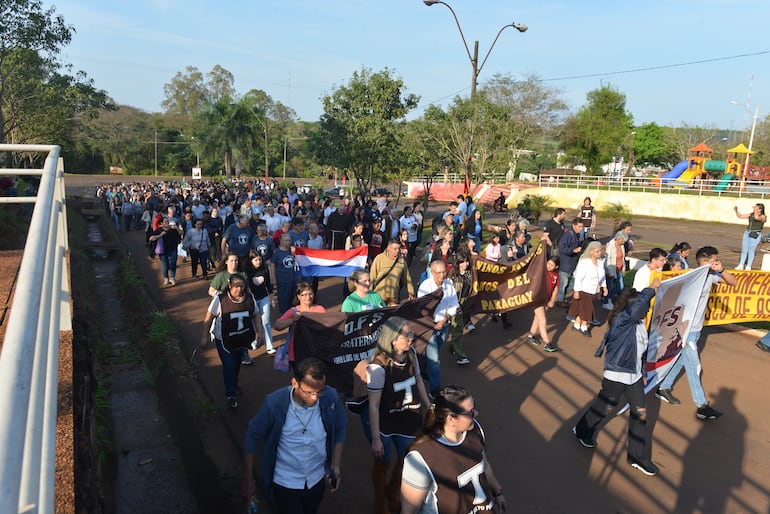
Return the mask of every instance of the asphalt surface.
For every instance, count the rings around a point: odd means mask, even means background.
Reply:
[[[757,336],[722,327],[705,328],[702,338],[703,384],[708,398],[726,416],[716,421],[698,421],[684,375],[673,389],[683,404],[675,407],[648,396],[648,431],[652,433],[652,459],[660,469],[658,477],[647,477],[627,465],[625,458],[627,415],[611,420],[598,436],[598,448],[591,450],[581,447],[569,431],[599,390],[603,363],[592,355],[606,327],[595,327],[591,340],[569,331],[563,308],[549,311],[549,333],[564,351],[549,354],[525,341],[532,314],[526,310],[512,314],[513,328],[506,330],[486,317],[473,318],[478,330],[464,339],[471,365],[458,367],[446,349],[442,351],[442,382],[462,384],[472,391],[488,443],[488,456],[505,491],[510,511],[529,512],[770,512],[770,415],[766,406],[766,378],[770,356],[754,348]],[[219,360],[214,349],[198,352],[199,380],[211,397],[228,437],[218,439],[207,451],[229,457],[213,460],[238,462],[246,426],[261,404],[264,395],[290,382],[288,376],[272,370],[272,358],[253,351],[254,364],[241,369],[240,383],[244,393],[235,412],[226,408]],[[145,257],[142,232],[119,234],[134,256],[139,270],[160,308],[168,312],[178,326],[185,355],[190,355],[200,339],[203,315],[208,304],[206,281],[192,279],[189,265],[180,263],[176,287],[163,287],[158,261]],[[637,218],[633,219],[637,253],[645,253],[653,245],[667,248],[684,239],[695,248],[707,244],[717,246],[728,268],[738,263],[741,227],[690,221]],[[340,491],[326,495],[321,508],[324,513],[369,512],[373,497],[368,473],[372,459],[357,417],[349,414],[348,438],[344,453]],[[322,279],[317,301],[333,311],[341,304],[339,279]],[[241,469],[224,469],[219,471],[235,496],[239,491]],[[596,235],[610,235],[610,225],[601,219]],[[421,271],[416,260],[412,272],[416,279]],[[262,500],[260,512],[270,512],[270,506]],[[599,309],[598,315],[602,321],[608,312]],[[286,333],[277,333],[278,344]]]

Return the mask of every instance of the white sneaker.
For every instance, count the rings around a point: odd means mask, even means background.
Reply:
[[[274,355],[276,352],[277,351],[273,348],[271,348],[266,351],[267,356],[268,355]]]
[[[734,268],[736,270],[742,270],[744,269],[743,265],[739,265]]]
[[[171,286],[175,286],[176,282],[174,278],[170,278],[169,281],[169,282]]]
[[[168,285],[169,284],[169,280],[168,278],[164,278],[164,285]]]
[[[467,331],[470,332],[474,331],[476,328],[474,324],[472,323],[468,323],[466,326]]]

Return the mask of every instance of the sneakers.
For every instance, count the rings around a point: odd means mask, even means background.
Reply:
[[[744,268],[745,267],[741,264],[737,266],[733,269],[738,270],[743,270]]]
[[[601,326],[602,322],[598,320],[592,320],[588,323],[592,326]]]
[[[697,409],[696,413],[696,417],[701,420],[715,420],[721,417],[724,413],[714,409],[707,403]]]
[[[584,330],[581,328],[579,331],[580,334],[585,337],[590,338],[592,337],[590,332],[588,329]]]
[[[169,282],[171,286],[175,286],[176,283],[175,278],[171,278],[170,277]]]
[[[274,355],[276,352],[277,351],[273,348],[269,348],[271,349],[266,350],[266,354],[269,355]]]
[[[251,365],[253,362],[249,355],[247,353],[242,359],[241,364],[244,365]]]
[[[610,311],[614,308],[614,304],[612,302],[608,302],[602,305],[603,310],[604,309]]]
[[[539,346],[540,345],[540,341],[534,336],[532,335],[528,335],[527,337],[527,341],[531,344],[535,346]]]
[[[572,431],[573,435],[577,438],[581,445],[587,448],[595,448],[597,445],[595,441],[582,438],[577,435],[575,426],[573,426]]]
[[[554,344],[553,343],[549,343],[544,346],[543,350],[547,352],[556,352],[560,350],[560,348]]]
[[[237,408],[238,404],[236,397],[228,397],[227,399],[228,407],[231,409],[233,409]]]
[[[456,364],[459,365],[466,365],[470,363],[469,359],[466,357],[461,357],[456,360]]]
[[[169,280],[168,278],[164,278],[164,285],[168,285],[169,284]]]
[[[474,324],[472,323],[468,323],[466,326],[466,328],[467,332],[471,332],[475,330],[476,328]]]
[[[673,395],[671,390],[658,388],[655,394],[655,397],[668,403],[673,405],[677,405],[681,404],[681,401]]]
[[[658,472],[658,468],[650,461],[639,461],[630,457],[626,460],[631,466],[633,468],[637,469],[643,473],[648,476],[655,476]]]

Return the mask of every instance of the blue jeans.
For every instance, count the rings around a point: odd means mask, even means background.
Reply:
[[[700,331],[694,331],[688,335],[687,342],[677,360],[659,386],[660,389],[671,390],[674,382],[682,369],[684,368],[690,388],[691,394],[696,406],[700,407],[706,404],[707,400],[701,382],[699,372],[700,362],[697,347],[697,342],[700,336]]]
[[[270,298],[269,295],[256,301],[256,306],[260,313],[262,323],[264,330],[264,337],[266,350],[270,350],[273,349],[273,342],[271,322],[271,311]]]
[[[429,392],[434,395],[441,389],[440,370],[440,353],[441,347],[446,339],[448,333],[449,325],[447,322],[441,330],[434,330],[430,339],[427,345],[425,354],[427,362],[426,369],[430,385]]]
[[[241,358],[240,351],[230,352],[225,349],[221,340],[215,339],[217,349],[222,365],[222,369],[225,392],[225,396],[229,398],[237,396],[238,386],[238,376],[241,365]]]
[[[291,308],[296,292],[296,279],[291,280],[277,280],[279,310],[281,315],[282,315]]]
[[[557,301],[564,301],[566,295],[570,293],[571,289],[572,273],[564,272],[560,270],[559,273],[560,281],[558,291]],[[567,289],[569,285],[569,290]]]
[[[115,227],[116,231],[120,231],[122,223],[122,216],[116,213],[112,213],[112,220]]]
[[[162,276],[165,278],[175,278],[177,260],[178,259],[176,246],[172,252],[165,252],[159,255],[160,260],[161,264]]]
[[[755,255],[756,249],[760,242],[762,237],[761,230],[758,238],[752,238],[749,236],[750,230],[745,230],[743,236],[741,254],[738,266],[744,266],[746,270],[751,268]]]
[[[766,335],[759,339],[759,343],[763,344],[765,346],[770,347],[770,333],[769,331]]]
[[[415,438],[414,436],[398,435],[393,435],[387,436],[380,434],[380,438],[384,449],[383,456],[376,459],[385,462],[390,462],[392,449],[391,442],[395,445],[397,455],[400,460],[404,458],[409,446]],[[371,445],[372,440],[371,427],[369,419],[369,405],[368,403],[363,406],[360,414],[362,426],[365,436]]]

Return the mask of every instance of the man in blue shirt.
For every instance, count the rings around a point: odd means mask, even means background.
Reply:
[[[258,442],[262,441],[262,448],[259,473],[261,484],[266,495],[272,494],[276,511],[282,514],[297,513],[311,514],[318,511],[327,482],[332,493],[339,488],[341,476],[340,467],[343,447],[346,435],[346,414],[336,389],[326,385],[326,368],[323,362],[313,357],[299,362],[290,386],[281,388],[267,396],[256,416],[249,423],[244,442],[244,493],[249,498],[255,495],[254,460]]]

